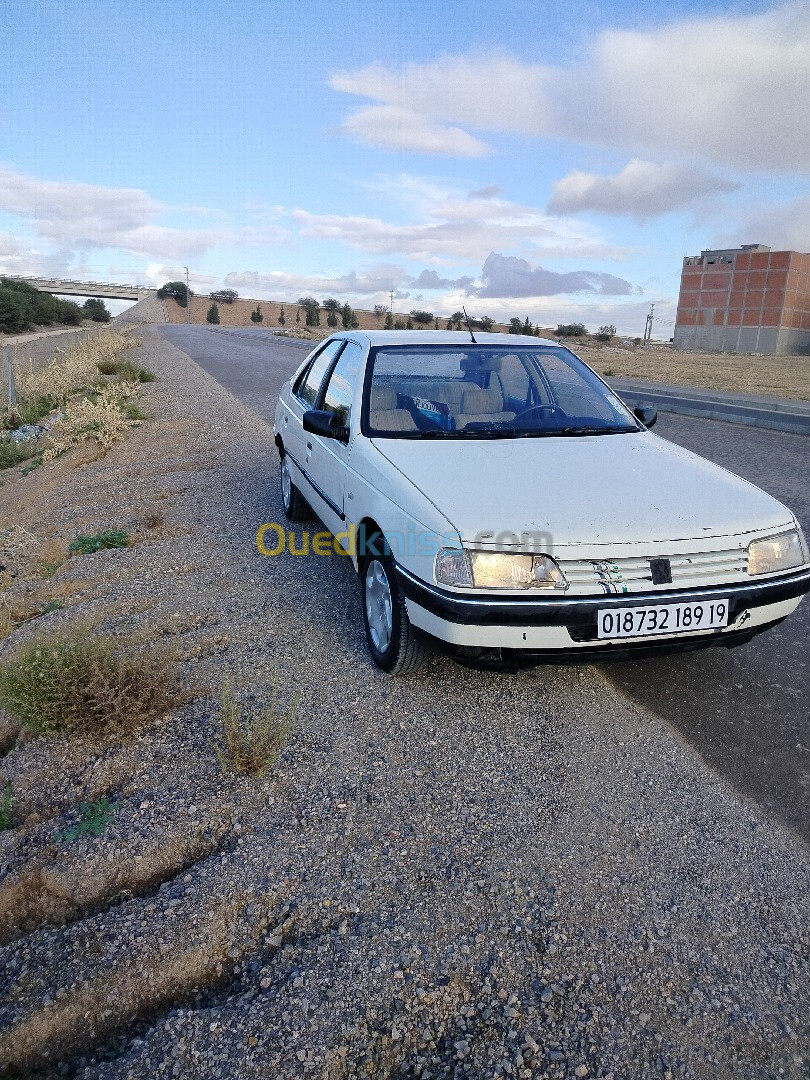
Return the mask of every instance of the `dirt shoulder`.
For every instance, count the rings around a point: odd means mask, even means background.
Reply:
[[[272,431],[181,352],[144,327],[136,360],[159,374],[140,400],[149,419],[99,460],[75,450],[27,475],[4,474],[0,530],[23,529],[55,557],[78,534],[120,528],[136,539],[132,546],[68,559],[48,578],[13,585],[61,598],[65,605],[25,624],[0,643],[0,658],[36,635],[91,620],[100,629],[174,643],[195,698],[127,741],[99,744],[64,738],[19,739],[1,763],[14,792],[13,828],[0,834],[2,971],[0,1058],[18,1072],[124,1080],[161,1075],[271,1077],[448,1076],[728,1078],[802,1075],[809,1011],[807,849],[715,778],[661,721],[616,693],[597,668],[542,668],[509,676],[467,670],[438,658],[420,675],[393,680],[373,668],[364,651],[356,576],[344,558],[258,555],[254,539],[259,523],[282,521]],[[244,709],[297,698],[295,722],[277,766],[261,780],[224,772],[213,747],[219,732],[218,691],[225,673]],[[116,810],[102,834],[58,844],[55,834],[76,821],[80,801],[108,798]]]

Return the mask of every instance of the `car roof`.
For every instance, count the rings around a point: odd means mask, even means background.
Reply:
[[[362,344],[367,343],[371,346],[394,345],[472,345],[470,331],[403,330],[346,330],[330,335],[331,339],[350,339]],[[478,345],[498,345],[506,347],[517,345],[531,345],[558,346],[558,341],[527,335],[515,335],[474,331],[475,341]]]

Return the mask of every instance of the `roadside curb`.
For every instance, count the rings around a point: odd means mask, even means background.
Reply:
[[[810,402],[778,398],[758,398],[736,393],[697,389],[619,378],[605,380],[630,407],[645,404],[653,405],[660,411],[709,419],[806,436],[810,435]]]

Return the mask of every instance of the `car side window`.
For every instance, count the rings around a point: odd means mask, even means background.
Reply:
[[[330,376],[324,393],[322,409],[334,413],[337,419],[337,423],[344,427],[350,427],[351,409],[364,350],[354,342],[349,342],[340,356]]]
[[[308,370],[300,381],[295,391],[297,397],[310,408],[314,408],[324,376],[338,352],[345,342],[341,339],[337,339],[329,344],[315,357]]]
[[[532,405],[548,402],[549,398],[545,388],[538,381],[534,374],[530,377],[524,364],[519,357],[513,354],[508,354],[503,357],[502,365],[498,374],[505,401],[510,409],[519,411]]]

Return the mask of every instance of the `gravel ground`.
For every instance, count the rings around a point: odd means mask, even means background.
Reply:
[[[176,643],[196,699],[121,745],[58,739],[20,739],[1,764],[15,791],[15,828],[0,835],[1,1057],[10,1075],[74,1076],[105,1080],[165,1077],[442,1077],[764,1078],[807,1077],[810,1005],[807,849],[715,777],[661,720],[619,694],[597,668],[538,668],[513,674],[471,671],[438,657],[420,674],[393,680],[371,667],[362,638],[358,585],[347,559],[259,556],[254,540],[258,523],[283,520],[271,430],[181,352],[144,327],[137,359],[160,375],[142,395],[150,419],[100,461],[77,453],[4,484],[1,527],[21,526],[53,547],[91,530],[125,528],[138,539],[132,547],[71,559],[46,585],[67,605],[17,629],[0,649],[79,619]],[[277,767],[261,781],[222,772],[213,747],[218,731],[217,693],[224,672],[245,708],[267,705],[277,679],[282,704],[298,694],[295,724]],[[56,846],[54,833],[77,819],[78,802],[106,796],[117,804],[105,835]],[[43,589],[18,577],[11,590]]]

